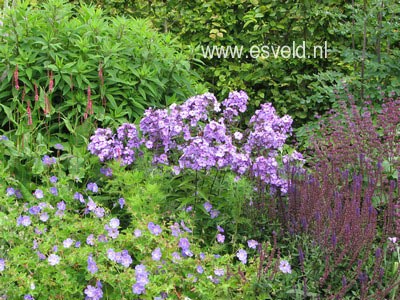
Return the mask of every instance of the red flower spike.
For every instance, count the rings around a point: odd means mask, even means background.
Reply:
[[[19,88],[19,82],[18,84],[19,78],[18,80],[19,75],[18,70],[18,66],[17,64],[14,72],[14,79],[15,89],[18,90],[19,90],[20,86]]]

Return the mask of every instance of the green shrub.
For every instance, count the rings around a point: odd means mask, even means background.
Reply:
[[[76,8],[62,0],[50,0],[39,6],[30,6],[28,0],[4,10],[0,30],[0,114],[1,126],[4,130],[19,129],[18,134],[30,128],[35,128],[40,131],[61,136],[67,132],[74,134],[81,123],[88,118],[91,124],[115,125],[127,120],[134,121],[148,106],[162,106],[183,99],[202,88],[196,84],[196,74],[192,72],[185,56],[177,49],[177,44],[170,35],[162,35],[155,32],[149,22],[144,20],[120,17],[105,17],[101,9],[83,5]],[[30,125],[23,129],[18,127],[18,123]],[[83,136],[87,135],[89,131],[84,129]]]
[[[192,62],[206,83],[210,91],[216,93],[219,98],[225,97],[230,90],[247,90],[251,99],[253,108],[264,102],[272,102],[281,114],[290,114],[298,125],[312,119],[314,115],[330,109],[335,100],[332,96],[335,86],[345,79],[352,91],[358,96],[376,98],[376,86],[381,86],[389,91],[399,89],[398,69],[400,33],[398,27],[399,5],[394,0],[386,1],[376,0],[368,2],[366,6],[361,2],[354,1],[354,6],[346,1],[272,1],[264,0],[184,1],[180,0],[164,1],[135,1],[105,1],[99,0],[94,2],[111,15],[132,15],[138,17],[148,17],[160,32],[171,32],[178,36],[183,48],[187,49],[193,57]],[[296,58],[271,57],[264,59],[252,59],[249,54],[250,47],[254,45],[282,46],[287,45],[291,47],[293,42],[299,45],[306,41],[307,54],[313,55],[313,47],[327,44],[327,58],[314,57]],[[235,46],[243,46],[243,54],[241,58],[204,58],[201,47],[206,45]],[[364,35],[366,39],[365,52],[364,49]]]

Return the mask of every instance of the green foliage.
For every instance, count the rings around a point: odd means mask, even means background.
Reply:
[[[386,1],[376,0],[368,1],[365,8],[362,1],[354,1],[354,7],[347,1],[271,1],[263,0],[245,1],[241,0],[227,1],[184,1],[180,0],[164,1],[99,1],[94,2],[111,15],[132,15],[136,17],[148,17],[160,32],[171,32],[179,37],[183,48],[191,53],[193,63],[211,92],[217,93],[218,97],[225,97],[230,90],[246,90],[252,100],[253,108],[264,102],[272,102],[281,114],[290,114],[298,125],[312,119],[316,113],[321,113],[331,108],[335,100],[332,96],[335,86],[343,80],[347,81],[358,98],[363,87],[362,97],[376,96],[375,88],[379,85],[393,91],[399,88],[398,69],[400,33],[398,29],[399,6],[395,0]],[[250,57],[251,46],[284,46],[301,45],[304,40],[306,44],[307,54],[305,58],[295,58],[271,57],[254,59]],[[203,58],[202,48],[208,45],[229,46],[243,46],[243,54],[240,58]],[[327,48],[327,58],[313,55],[314,46],[322,46],[325,52],[325,41]],[[366,46],[363,52],[363,36],[366,36]],[[364,34],[364,21],[367,28]]]
[[[5,130],[18,130],[23,133],[34,127],[41,132],[65,138],[65,133],[87,136],[91,128],[79,128],[85,119],[92,124],[100,124],[110,126],[129,120],[134,121],[148,106],[162,106],[186,98],[200,88],[196,83],[196,75],[191,70],[185,55],[179,52],[177,44],[170,35],[162,35],[155,32],[148,21],[121,17],[110,18],[103,15],[102,10],[91,6],[80,6],[76,8],[62,0],[50,0],[39,6],[30,6],[27,0],[5,10],[0,28],[0,103],[0,126]],[[19,123],[29,125],[17,127]]]

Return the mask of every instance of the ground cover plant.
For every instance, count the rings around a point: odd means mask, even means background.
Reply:
[[[0,83],[0,113],[4,119],[0,132],[0,299],[358,299],[384,299],[397,300],[400,294],[400,126],[400,100],[398,91],[384,92],[391,86],[369,87],[363,92],[375,90],[365,101],[353,93],[355,86],[343,82],[330,86],[323,93],[329,96],[334,109],[299,129],[294,128],[294,116],[282,114],[272,103],[261,101],[257,90],[226,92],[231,84],[223,88],[221,98],[197,86],[198,79],[187,67],[187,57],[178,51],[170,36],[148,31],[149,21],[105,16],[97,9],[84,5],[73,8],[64,1],[53,0],[40,5],[33,1],[15,3],[0,13],[0,37],[5,43],[0,46],[3,74]],[[89,64],[83,73],[71,72],[68,83],[59,69],[52,69],[48,61],[53,55],[66,59],[77,57]],[[149,90],[141,68],[138,80],[136,67],[147,65],[155,79]],[[108,57],[109,64],[106,69],[106,54],[100,50],[106,40],[121,50]],[[115,32],[135,41],[135,45],[117,42]],[[40,40],[52,37],[47,51]],[[59,49],[54,39],[62,44],[69,41],[70,47]],[[149,37],[153,42],[149,49],[143,46]],[[380,75],[383,79],[392,76],[391,71]],[[25,62],[26,52],[35,58]],[[103,4],[107,10],[116,3]],[[12,26],[24,20],[24,26]],[[322,91],[316,87],[314,97]]]

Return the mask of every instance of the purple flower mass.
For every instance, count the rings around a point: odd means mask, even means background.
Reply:
[[[185,169],[200,170],[219,169],[226,168],[234,172],[238,177],[247,176],[252,179],[258,179],[275,189],[280,189],[283,193],[287,193],[287,182],[280,177],[282,173],[278,164],[277,159],[281,149],[291,132],[292,119],[288,116],[279,117],[271,103],[262,104],[260,109],[251,117],[246,131],[237,131],[235,124],[242,119],[240,115],[247,110],[248,96],[244,91],[230,93],[228,97],[220,104],[212,93],[207,93],[189,98],[182,104],[172,104],[168,109],[156,109],[150,108],[146,110],[140,122],[140,138],[135,125],[126,123],[120,126],[115,133],[108,129],[97,129],[91,138],[88,148],[91,153],[98,156],[101,162],[113,159],[119,161],[123,165],[130,165],[135,161],[141,145],[153,153],[153,163],[170,165],[177,175]],[[303,161],[302,157],[297,151],[284,158],[284,163],[290,161]],[[205,206],[206,211],[214,218],[218,216],[219,211],[212,211],[212,206]]]

